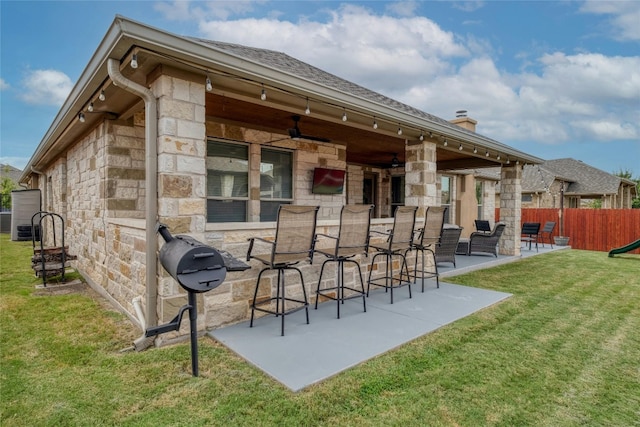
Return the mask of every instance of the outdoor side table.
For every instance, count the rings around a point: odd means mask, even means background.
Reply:
[[[456,249],[456,254],[464,255],[468,255],[469,247],[469,239],[467,238],[460,238]]]

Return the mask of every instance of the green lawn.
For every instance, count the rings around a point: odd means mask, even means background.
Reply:
[[[446,279],[450,282],[514,293],[509,299],[295,394],[207,337],[199,340],[200,378],[191,377],[189,343],[139,352],[124,351],[141,332],[89,291],[50,295],[39,291],[30,266],[31,242],[10,242],[7,235],[0,235],[0,326],[1,330],[0,417],[1,426],[163,426],[168,425],[239,426],[380,426],[472,426],[491,425],[514,426],[640,426],[640,256],[607,257],[607,253],[567,250],[541,255],[507,265]]]

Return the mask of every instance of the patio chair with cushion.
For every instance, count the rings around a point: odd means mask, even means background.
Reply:
[[[369,291],[372,284],[376,286],[384,287],[386,291],[390,291],[390,300],[393,305],[393,293],[394,287],[398,287],[407,286],[409,291],[409,298],[411,298],[411,283],[405,255],[409,249],[413,240],[413,236],[417,207],[413,206],[399,206],[395,212],[393,229],[387,233],[372,231],[376,233],[385,235],[387,238],[385,242],[381,243],[370,244],[370,247],[377,251],[372,260],[367,289],[367,296],[369,295]],[[376,258],[382,255],[386,260],[384,276],[372,279]],[[398,277],[394,277],[393,264],[393,256],[401,257],[400,272]]]
[[[281,317],[281,335],[284,336],[285,316],[302,309],[306,310],[306,322],[309,324],[308,303],[302,271],[294,265],[307,260],[312,260],[314,248],[316,220],[319,206],[280,205],[278,210],[275,240],[271,241],[257,237],[251,238],[247,254],[247,260],[256,259],[265,265],[258,275],[251,307],[250,327],[253,327],[254,315],[256,310]],[[285,296],[285,270],[296,270],[300,276],[302,299]],[[275,297],[270,289],[258,299],[261,276],[264,272],[272,269],[278,271]],[[256,241],[262,246],[268,245],[268,251],[257,254],[252,254]]]
[[[547,237],[551,248],[553,248],[552,239],[553,232],[555,228],[556,224],[556,222],[551,221],[547,221],[540,232],[539,236],[543,246],[544,248],[545,233]]]
[[[489,233],[491,232],[491,228],[490,224],[488,220],[475,220],[475,226],[477,231],[480,232]]]
[[[436,262],[439,263],[448,262],[453,263],[454,267],[456,267],[456,263],[455,254],[456,254],[460,240],[460,236],[464,228],[455,226],[456,227],[448,227],[443,229],[440,241],[436,248],[435,253]],[[465,250],[464,255],[468,252]]]
[[[483,232],[472,232],[469,239],[469,245],[468,254],[470,255],[475,252],[488,253],[492,254],[497,257],[497,245],[502,234],[505,228],[505,224],[501,222],[497,222],[489,235]]]
[[[422,281],[422,292],[424,292],[424,286],[425,278],[430,278],[435,277],[437,286],[439,289],[439,277],[436,259],[436,251],[439,244],[440,244],[447,207],[440,207],[432,206],[426,208],[425,223],[423,228],[419,230],[419,236],[417,240],[412,242],[408,251],[415,250],[421,253],[421,263],[420,275],[418,271],[418,257],[416,253],[413,275],[411,277],[417,281],[419,276]],[[425,262],[425,252],[429,252],[433,260],[433,271],[428,271]]]
[[[347,299],[362,297],[364,312],[366,312],[365,292],[361,268],[359,263],[352,258],[359,254],[367,255],[369,244],[370,221],[373,205],[346,205],[341,209],[339,232],[337,237],[320,233],[316,234],[316,247],[315,251],[327,257],[322,265],[316,291],[315,309],[317,309],[320,296],[337,301],[337,318],[340,319],[340,306]],[[361,286],[360,289],[344,285],[344,266],[346,262],[354,263],[357,268]],[[320,289],[325,267],[328,262],[338,262],[337,266],[335,286]],[[332,240],[332,246],[325,248],[319,246],[319,237],[327,238]],[[344,294],[346,289],[348,293]]]
[[[535,243],[536,250],[538,253],[538,242],[540,226],[540,223],[526,222],[528,223],[523,223],[521,234],[521,241],[529,244],[529,250],[533,249],[532,248],[532,243]]]

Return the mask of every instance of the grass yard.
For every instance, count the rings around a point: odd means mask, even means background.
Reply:
[[[455,283],[513,293],[514,297],[295,394],[207,337],[199,340],[200,378],[191,377],[190,343],[139,352],[124,351],[141,332],[84,286],[71,288],[69,293],[40,292],[30,266],[31,242],[11,242],[5,233],[0,236],[0,425],[11,426],[326,426],[640,426],[640,256],[632,255],[608,258],[606,253],[564,250],[489,269],[446,279]]]

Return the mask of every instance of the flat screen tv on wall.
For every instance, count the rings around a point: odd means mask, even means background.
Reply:
[[[312,192],[314,194],[342,194],[343,192],[345,176],[345,171],[341,170],[321,168],[314,168]]]

